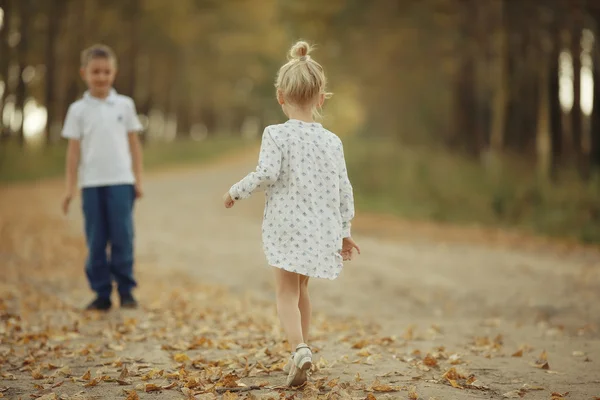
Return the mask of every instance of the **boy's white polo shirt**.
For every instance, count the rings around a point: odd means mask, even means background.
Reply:
[[[112,88],[109,95],[106,99],[94,98],[88,91],[84,94],[83,98],[71,104],[67,113],[62,133],[63,138],[80,140],[81,153],[78,177],[80,187],[88,187],[123,184],[133,184],[135,180],[132,167],[132,161],[128,136],[129,132],[140,132],[143,128],[138,118],[134,102],[130,97],[120,95]]]

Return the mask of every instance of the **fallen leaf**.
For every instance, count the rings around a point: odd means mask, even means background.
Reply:
[[[92,387],[96,386],[101,382],[101,378],[98,378],[98,377],[91,380],[85,384],[84,383],[84,387]]]
[[[361,340],[361,341],[354,343],[352,346],[353,349],[361,349],[365,347],[369,344],[369,342],[365,340]]]
[[[408,399],[411,400],[418,400],[418,395],[416,391],[416,387],[415,386],[411,386],[409,389],[408,394]]]
[[[126,391],[126,392],[128,395],[126,399],[127,400],[139,400],[139,396],[135,390],[128,390],[130,391]]]
[[[91,373],[89,369],[81,378],[82,380],[89,381],[91,378]]]
[[[438,365],[438,361],[432,356],[428,353],[424,359],[423,358],[423,362],[426,366],[431,367],[437,367]]]
[[[364,348],[358,352],[357,355],[363,357],[367,357],[371,355],[371,354],[367,348]]]
[[[522,388],[522,390],[532,391],[536,391],[545,390],[545,388],[538,386],[532,386],[528,384],[524,384]]]
[[[145,385],[144,390],[146,392],[153,392],[160,391],[163,389],[162,387],[155,384],[149,383]]]
[[[461,356],[455,353],[455,354],[450,355],[449,360],[450,364],[455,365],[462,363]]]
[[[523,351],[524,350],[520,349],[518,351],[512,354],[512,357],[522,357],[523,355]]]
[[[127,377],[128,377],[129,372],[127,368],[125,367],[124,366],[118,378],[118,380],[123,380]]]
[[[463,387],[458,384],[457,381],[452,379],[446,378],[448,382],[449,382],[451,386],[455,388],[462,389]]]
[[[380,392],[394,392],[399,391],[402,389],[400,387],[388,385],[389,384],[384,384],[379,381],[379,379],[375,379],[373,383],[367,390],[371,391]]]
[[[184,363],[192,360],[184,353],[177,353],[179,354],[175,354],[173,358],[174,360],[175,361],[179,363]]]
[[[236,394],[228,391],[224,393],[222,399],[225,400],[235,400],[239,399],[239,396]]]
[[[521,389],[518,390],[514,390],[503,394],[502,396],[505,398],[521,398],[527,393]]]
[[[336,379],[333,379],[327,383],[327,386],[331,388],[335,387],[339,382],[339,378],[334,378]]]
[[[539,368],[544,370],[548,370],[550,369],[549,362],[539,363],[535,362],[537,363],[532,363],[531,365],[537,368]]]
[[[37,400],[58,400],[58,395],[54,393],[49,393],[51,394],[46,394],[42,396],[37,398]]]
[[[220,386],[229,388],[230,387],[235,387],[240,386],[238,382],[239,378],[237,375],[233,374],[228,374],[221,379],[218,384]]]
[[[408,340],[412,340],[414,337],[414,326],[408,326],[406,330],[404,334],[403,333],[403,338],[408,341]]]
[[[537,363],[542,363],[548,361],[547,354],[546,350],[543,350],[538,359]]]
[[[162,387],[163,389],[168,390],[175,388],[177,386],[177,382],[175,381],[174,381],[169,384]]]
[[[377,399],[372,393],[368,393],[366,398],[363,400],[377,400]]]
[[[581,357],[585,356],[585,353],[581,351],[575,351],[571,354],[575,357]]]
[[[38,368],[31,371],[31,376],[32,374],[33,379],[39,380],[40,379],[44,379],[45,377],[41,372],[39,368]]]

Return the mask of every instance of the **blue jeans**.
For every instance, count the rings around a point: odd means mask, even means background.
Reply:
[[[88,252],[88,257],[86,263],[86,273],[91,289],[96,292],[99,297],[109,298],[112,291],[112,283],[114,278],[118,286],[119,294],[128,294],[136,285],[133,275],[134,249],[134,242],[133,209],[135,198],[135,192],[132,184],[82,188],[82,201]],[[106,250],[110,243],[110,253]]]

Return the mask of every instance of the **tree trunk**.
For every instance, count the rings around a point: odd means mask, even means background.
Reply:
[[[0,31],[0,72],[4,85],[4,89],[0,98],[0,140],[7,139],[10,135],[10,126],[3,126],[3,118],[2,118],[4,106],[11,89],[9,85],[9,81],[10,63],[12,58],[10,48],[8,44],[8,33],[12,23],[12,11],[11,7],[14,0],[0,0],[0,7],[3,11],[3,25]]]
[[[576,168],[581,172],[582,160],[582,122],[581,99],[581,36],[582,32],[580,18],[581,20],[580,11],[576,9],[571,28],[571,52],[573,63],[573,106],[570,114],[571,116],[573,148]]]
[[[539,93],[537,119],[536,150],[539,176],[543,181],[547,181],[550,176],[551,170],[552,154],[550,128],[550,100],[549,96],[550,92],[548,83],[549,79],[548,57],[545,53],[539,65]]]
[[[129,70],[128,91],[130,96],[136,100],[137,100],[136,83],[138,60],[140,44],[139,36],[140,18],[140,7],[139,0],[130,0],[129,14],[130,26],[130,41],[129,45],[130,47],[128,56],[129,62]]]
[[[25,116],[24,113],[24,108],[27,92],[27,88],[23,78],[23,73],[27,65],[27,60],[29,41],[29,34],[31,10],[30,1],[28,0],[19,0],[18,4],[18,8],[20,23],[19,25],[20,39],[17,52],[18,60],[18,70],[19,74],[15,94],[15,109],[21,111],[22,115],[21,123],[17,130],[19,145],[25,146],[24,125]]]
[[[597,63],[600,62],[600,57],[596,57],[594,64],[594,109],[592,113],[592,148],[590,157],[591,159],[592,168],[596,169],[600,168],[600,65]]]
[[[60,124],[58,123],[60,118],[57,116],[56,97],[57,99],[56,87],[57,73],[56,75],[57,59],[57,45],[59,32],[66,6],[66,0],[57,0],[52,3],[48,3],[48,20],[46,42],[46,56],[45,65],[46,69],[45,76],[45,105],[47,112],[46,137],[46,144],[48,145],[52,143],[57,139],[56,134],[57,128]]]
[[[552,48],[549,61],[549,80],[550,114],[552,154],[551,167],[551,177],[553,181],[557,181],[560,167],[560,162],[563,157],[562,151],[563,125],[562,118],[563,114],[560,102],[559,93],[559,56],[561,48],[560,43],[560,27],[556,23],[553,29],[553,39]]]
[[[496,0],[494,3],[494,14],[496,21],[496,30],[492,33],[493,37],[495,53],[495,67],[493,73],[495,77],[493,96],[493,103],[491,127],[490,138],[490,148],[492,152],[498,154],[502,152],[504,145],[504,135],[506,119],[507,97],[508,86],[506,66],[507,60],[507,34],[505,25],[504,4],[504,0]]]
[[[592,169],[600,169],[600,44],[597,39],[594,45],[593,56],[593,71],[594,95],[591,128],[591,154],[590,156]]]

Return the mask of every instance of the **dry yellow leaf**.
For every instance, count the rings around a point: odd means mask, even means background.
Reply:
[[[233,393],[228,391],[224,393],[222,399],[225,400],[235,400],[239,399],[239,396],[235,393]]]
[[[361,341],[354,343],[352,346],[353,349],[361,349],[367,346],[370,343],[366,340],[361,340]]]
[[[155,384],[149,383],[145,385],[144,390],[146,392],[152,392],[161,391],[162,389],[162,387]]]
[[[513,356],[511,357],[522,357],[523,355],[523,351],[524,350],[520,349],[511,355]]]
[[[437,367],[438,365],[438,361],[432,356],[428,353],[424,359],[423,358],[423,362],[426,366],[431,367]]]
[[[128,395],[126,399],[127,400],[139,400],[139,396],[135,390],[128,390],[130,391],[126,391],[126,392]]]
[[[177,382],[175,381],[167,385],[162,387],[163,389],[168,390],[175,388],[177,386]]]
[[[84,387],[93,387],[98,385],[101,381],[101,379],[99,378],[93,378],[95,379],[91,380],[85,384],[84,383]]]
[[[539,357],[537,362],[538,364],[542,364],[548,360],[547,354],[546,350],[543,350]]]
[[[39,368],[37,368],[31,371],[31,376],[32,374],[33,379],[39,380],[40,379],[44,379],[45,377],[41,372]]]
[[[125,367],[124,366],[118,378],[119,380],[123,380],[127,377],[128,377],[129,372],[127,368]]]
[[[415,386],[411,386],[409,389],[408,394],[408,399],[411,400],[418,400],[418,395],[416,391],[416,387]]]
[[[89,381],[91,378],[91,373],[89,369],[81,378],[82,380]]]
[[[178,362],[179,363],[184,363],[192,360],[184,353],[178,353],[173,356],[174,361]]]
[[[371,355],[367,348],[364,348],[356,354],[362,357],[367,357]]]

